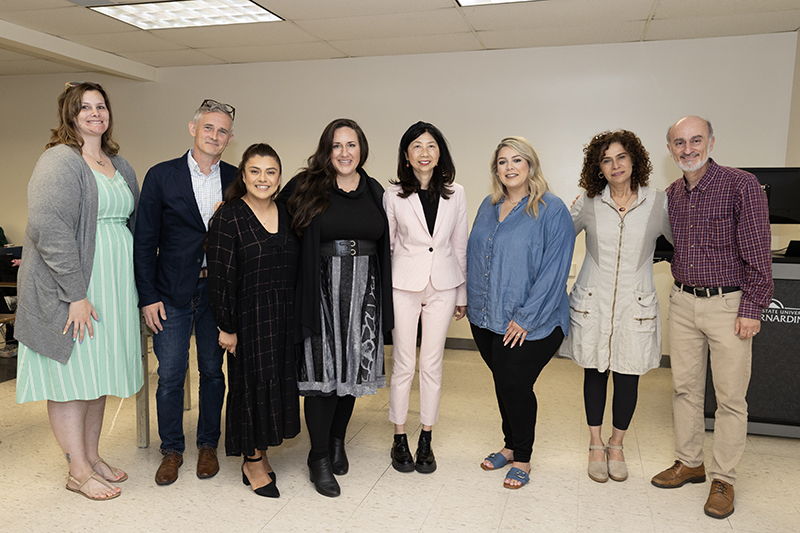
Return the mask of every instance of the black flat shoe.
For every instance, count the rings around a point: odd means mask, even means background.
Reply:
[[[410,452],[406,434],[396,436],[400,439],[395,438],[391,451],[392,465],[397,471],[406,473],[415,471],[414,461]]]
[[[274,472],[272,473],[268,473],[271,479],[271,482],[264,486],[253,489],[253,492],[260,496],[274,498],[278,498],[280,494],[276,484]],[[245,456],[242,466],[242,480],[244,485],[250,486],[251,484],[244,471],[244,462],[258,462],[262,460],[262,456],[257,459],[251,459]]]
[[[340,488],[332,472],[330,462],[328,457],[323,458],[315,461],[308,461],[310,480],[313,482],[318,493],[328,497],[338,497],[340,494]]]
[[[336,475],[344,475],[348,473],[349,469],[349,464],[344,445],[344,440],[339,438],[331,437],[329,440],[329,456],[332,472]]]
[[[431,440],[421,437],[419,438],[414,467],[419,473],[431,473],[435,471],[437,467],[435,457],[431,447]]]

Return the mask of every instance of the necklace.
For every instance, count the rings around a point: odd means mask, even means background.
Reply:
[[[84,153],[87,155],[96,162],[99,166],[104,167],[106,166],[105,162],[102,161],[98,159],[94,156],[85,151]]]

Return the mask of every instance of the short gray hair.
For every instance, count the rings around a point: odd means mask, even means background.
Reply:
[[[197,125],[204,114],[218,112],[227,116],[231,121],[231,134],[233,131],[234,117],[232,113],[229,109],[232,106],[211,100],[206,100],[196,111],[192,121]]]
[[[714,137],[714,133],[713,128],[711,122],[707,119],[702,119],[705,120],[708,129],[709,135],[709,139],[713,138]],[[669,127],[666,135],[666,139],[668,144],[671,144],[671,137],[670,139],[671,130],[674,125],[674,124]]]

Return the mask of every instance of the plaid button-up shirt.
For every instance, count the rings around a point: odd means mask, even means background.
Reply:
[[[719,166],[712,160],[705,174],[693,189],[689,190],[685,178],[678,179],[667,188],[669,215],[674,238],[675,253],[671,265],[672,274],[676,281],[687,285],[701,287],[718,287],[739,286],[743,292],[738,317],[761,319],[761,308],[769,306],[773,292],[773,284],[771,266],[770,231],[767,199],[756,178],[751,174],[734,168]]]

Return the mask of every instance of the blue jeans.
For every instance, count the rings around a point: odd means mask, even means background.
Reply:
[[[221,432],[220,427],[221,413],[225,391],[224,375],[222,369],[223,351],[218,342],[218,331],[209,305],[206,279],[199,279],[190,304],[182,307],[173,307],[164,303],[167,319],[160,321],[164,329],[153,336],[153,348],[159,363],[158,372],[159,377],[156,398],[158,425],[162,453],[183,453],[185,449],[183,426],[183,411],[184,385],[188,362],[191,332],[194,325],[199,374],[199,410],[197,432],[197,447],[206,446],[217,447]]]

